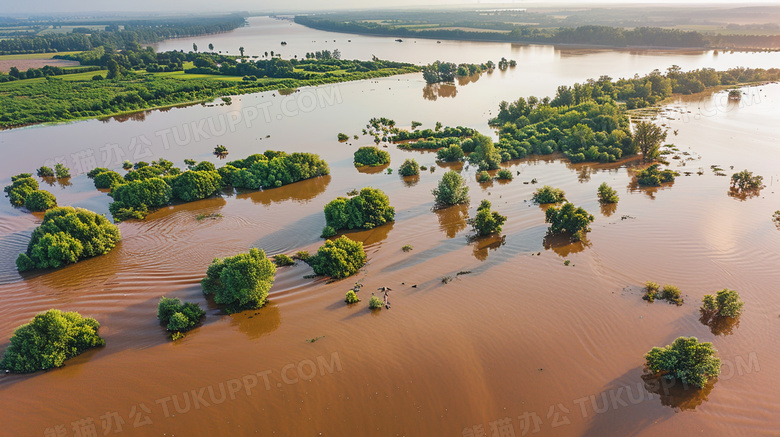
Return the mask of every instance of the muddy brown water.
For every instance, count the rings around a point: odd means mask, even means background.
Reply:
[[[572,165],[554,157],[532,158],[506,164],[517,175],[511,183],[476,183],[473,168],[461,168],[471,190],[471,205],[434,211],[431,191],[448,167],[435,164],[435,154],[387,147],[395,174],[359,172],[351,164],[352,152],[372,139],[337,143],[335,133],[357,134],[371,116],[390,116],[403,126],[416,119],[424,123],[462,124],[488,132],[485,121],[500,99],[553,92],[556,85],[608,73],[616,77],[631,69],[685,62],[687,54],[658,56],[599,51],[595,56],[613,58],[616,62],[592,66],[592,53],[556,59],[556,70],[588,68],[545,79],[535,68],[491,75],[459,88],[457,96],[426,101],[423,80],[415,75],[298,91],[285,99],[268,93],[235,98],[231,106],[196,106],[148,113],[144,119],[94,121],[0,132],[2,148],[21,147],[0,162],[2,180],[60,157],[72,165],[73,156],[118,168],[122,159],[172,159],[178,166],[185,157],[220,161],[210,153],[216,143],[228,146],[231,160],[268,149],[315,152],[331,163],[332,175],[262,192],[224,193],[221,197],[160,209],[144,221],[119,224],[124,239],[112,253],[54,271],[18,275],[12,263],[41,217],[0,203],[0,346],[6,347],[14,328],[50,307],[76,311],[98,319],[107,345],[68,361],[66,367],[33,375],[0,375],[0,435],[25,436],[60,430],[72,436],[94,424],[97,434],[121,430],[120,435],[409,436],[505,434],[554,436],[775,435],[779,424],[780,348],[775,340],[779,331],[780,234],[770,218],[779,207],[780,154],[775,126],[780,114],[778,84],[747,88],[742,103],[728,103],[725,93],[682,98],[657,117],[683,155],[671,165],[692,173],[658,189],[638,189],[630,183],[635,162]],[[366,185],[385,190],[397,212],[395,224],[348,235],[365,243],[370,263],[354,277],[329,283],[303,264],[280,268],[266,308],[227,316],[203,296],[199,283],[212,259],[259,247],[272,254],[316,249],[322,242],[323,206],[333,198]],[[643,376],[643,353],[683,335],[713,342],[724,364],[722,376],[702,391],[664,385]],[[564,189],[569,199],[597,216],[585,241],[575,245],[545,237],[544,209],[529,202],[534,189],[544,183]],[[204,324],[173,344],[155,318],[157,300],[164,295],[200,303],[208,311]],[[738,290],[746,304],[737,326],[705,326],[699,320],[700,297],[726,287]],[[41,184],[65,203],[107,213],[108,198],[78,171],[68,183]],[[484,198],[509,219],[500,238],[471,241],[466,220]],[[728,195],[728,178],[714,175],[710,165],[719,165],[728,174],[746,168],[764,176],[766,186],[758,196],[742,201]],[[683,292],[684,306],[643,302],[641,284],[648,280],[677,285]],[[245,114],[233,132],[177,142],[174,137],[227,115]],[[336,91],[340,101],[293,114],[282,110],[321,90]],[[373,313],[366,308],[369,297],[380,286],[390,286],[392,309]],[[399,164],[410,156],[434,169],[409,180],[396,175]],[[595,189],[606,180],[622,197],[615,209],[599,207]],[[267,101],[271,117],[253,119],[241,111]],[[343,303],[344,293],[361,280],[360,303],[350,307]],[[729,65],[709,57],[701,65]],[[754,54],[757,65],[775,58]],[[222,215],[197,221],[198,215]]]

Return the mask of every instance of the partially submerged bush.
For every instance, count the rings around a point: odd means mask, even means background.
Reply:
[[[482,183],[491,181],[492,179],[490,175],[487,171],[482,171],[477,174],[476,178],[478,182]]]
[[[343,142],[347,141],[349,138],[349,136],[343,133],[338,133],[337,137],[338,139],[338,141]]]
[[[369,307],[372,311],[373,310],[381,309],[383,305],[383,300],[379,298],[376,296],[372,295],[369,301]]]
[[[670,303],[673,303],[679,306],[683,304],[683,300],[681,297],[681,292],[678,287],[670,285],[665,285],[661,288],[659,284],[648,280],[645,285],[645,292],[643,299],[647,300],[652,303],[656,299],[666,300]]]
[[[295,261],[290,257],[284,254],[279,254],[274,256],[274,263],[278,266],[287,266],[294,265]]]
[[[323,238],[328,238],[337,235],[337,231],[331,226],[326,225],[323,229],[321,236]]]
[[[394,221],[395,209],[389,205],[389,199],[385,193],[378,189],[367,187],[360,190],[359,194],[351,198],[339,197],[328,203],[324,209],[327,227],[331,227],[334,231],[330,236],[335,234],[339,229],[370,229]],[[326,232],[322,231],[325,237]]]
[[[55,309],[51,309],[45,312],[37,314],[29,323],[23,325],[16,329],[10,340],[10,344],[0,360],[0,368],[5,369],[18,373],[28,373],[62,366],[67,359],[74,357],[93,347],[102,346],[106,343],[97,333],[100,325],[95,319],[83,317],[75,312],[65,312]]]
[[[157,318],[165,325],[167,330],[173,333],[179,333],[188,331],[195,327],[205,315],[205,311],[196,303],[182,303],[180,299],[176,298],[172,298],[162,297],[158,305]],[[181,336],[175,336],[175,338],[181,338]]]
[[[103,216],[81,208],[65,207],[56,207],[47,211],[40,226],[34,230],[26,252],[19,255],[16,261],[17,266],[20,271],[35,269],[57,268],[67,264],[75,263],[82,259],[105,254],[114,248],[121,238],[119,229]]]
[[[55,172],[57,178],[60,179],[67,178],[71,176],[69,170],[70,169],[61,163],[56,163],[58,164],[55,164],[54,172]]]
[[[205,198],[216,194],[222,187],[222,179],[218,172],[211,170],[195,170],[185,172],[180,175],[176,176],[172,183],[172,193],[174,197],[185,202],[189,202]]]
[[[753,173],[743,169],[743,171],[733,174],[731,178],[731,188],[736,191],[745,191],[761,189],[763,186],[762,182],[764,177],[757,175],[753,177]]]
[[[116,185],[125,183],[124,178],[118,173],[110,170],[99,173],[94,176],[94,184],[96,188],[101,189],[109,189]]]
[[[37,190],[38,190],[39,186],[38,182],[32,178],[30,173],[22,173],[11,178],[13,184],[4,187],[4,192],[7,193],[10,201],[13,206],[23,206],[28,195]]]
[[[391,159],[388,152],[373,146],[365,146],[359,148],[354,154],[354,163],[355,167],[370,166],[379,166],[389,164]]]
[[[514,176],[513,175],[512,171],[508,169],[502,169],[497,172],[497,178],[500,180],[512,180]]]
[[[654,164],[643,170],[637,171],[636,176],[638,185],[643,186],[659,186],[663,183],[674,182],[676,176],[680,174],[670,169],[659,170],[659,164]]]
[[[616,203],[619,201],[619,197],[616,191],[605,182],[603,182],[598,188],[598,198],[600,202],[605,203]]]
[[[129,216],[132,216],[132,212],[137,212],[141,214],[141,218],[145,216],[149,208],[155,208],[168,205],[173,196],[173,191],[171,187],[163,178],[156,177],[134,181],[124,184],[114,186],[109,194],[114,200],[109,206],[110,211],[116,220],[123,220]]]
[[[734,318],[738,317],[741,313],[744,303],[740,298],[739,294],[734,290],[724,289],[717,292],[716,296],[710,295],[705,295],[703,299],[703,304],[700,310],[711,317],[717,316]]]
[[[537,189],[533,195],[533,201],[540,204],[560,203],[566,200],[564,191],[560,189],[554,188],[546,185],[538,189]]]
[[[207,271],[207,275],[201,282],[205,295],[213,294],[216,303],[223,306],[228,314],[248,309],[256,309],[262,307],[266,302],[269,290],[274,283],[276,268],[261,249],[252,248],[249,252],[221,259],[215,258]]]
[[[409,244],[405,244],[407,245],[402,246],[402,251],[404,252],[408,252],[413,250],[413,246]]]
[[[437,151],[437,159],[444,162],[454,162],[461,161],[465,158],[464,152],[460,146],[456,144],[453,144],[448,147],[444,148]]]
[[[410,176],[419,175],[420,169],[419,164],[413,159],[406,159],[399,169],[400,176]]]
[[[461,175],[451,170],[444,174],[444,175],[437,188],[432,191],[437,207],[444,207],[459,204],[469,203],[469,197],[468,193],[469,189],[466,185],[464,180]]]
[[[311,266],[316,274],[330,276],[337,279],[350,276],[358,272],[366,263],[366,256],[362,242],[354,241],[345,236],[342,236],[337,239],[330,241],[326,241],[324,245],[319,248],[316,255],[310,257],[308,262]]]
[[[558,234],[566,232],[570,233],[572,241],[580,241],[586,232],[590,231],[589,225],[595,218],[581,207],[577,208],[571,203],[566,202],[560,207],[553,206],[547,209],[545,221],[550,224],[548,231],[551,234]]]
[[[296,252],[295,257],[296,258],[302,261],[306,262],[309,260],[310,256],[309,252],[304,250],[303,250]]]
[[[37,175],[40,177],[52,177],[55,175],[54,170],[49,167],[45,166],[41,166],[37,171]]]
[[[57,206],[57,202],[55,196],[49,192],[44,190],[35,190],[26,197],[24,205],[29,211],[44,211]]]
[[[490,210],[491,204],[488,200],[483,200],[478,208],[476,218],[470,221],[477,236],[483,236],[500,233],[507,217]]]
[[[664,347],[655,347],[645,355],[647,366],[654,373],[664,373],[663,377],[669,379],[678,378],[684,383],[693,385],[699,388],[703,387],[711,377],[717,377],[720,373],[720,359],[715,356],[715,350],[710,342],[700,342],[694,337],[679,337],[671,345]]]
[[[345,302],[348,304],[353,304],[359,302],[360,300],[354,290],[350,290],[346,293]]]

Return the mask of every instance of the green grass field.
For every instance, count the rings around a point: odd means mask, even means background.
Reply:
[[[18,54],[10,55],[0,55],[0,61],[7,60],[20,60],[43,59],[52,59],[56,55],[64,55],[82,53],[78,51],[73,51],[69,52],[47,53]]]

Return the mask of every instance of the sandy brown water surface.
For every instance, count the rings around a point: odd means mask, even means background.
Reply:
[[[273,93],[236,97],[232,106],[194,107],[148,113],[144,120],[89,122],[0,132],[0,147],[26,146],[0,163],[0,177],[7,182],[12,174],[32,170],[47,160],[94,154],[97,164],[117,168],[122,162],[105,156],[120,150],[123,159],[170,159],[180,166],[186,157],[219,161],[209,153],[217,143],[228,146],[231,160],[268,149],[318,153],[331,164],[332,175],[262,192],[225,192],[222,196],[159,210],[144,221],[119,224],[124,239],[112,253],[57,270],[19,275],[12,264],[41,218],[0,202],[0,344],[5,348],[14,329],[48,307],[78,312],[98,319],[107,345],[68,361],[64,368],[30,375],[0,375],[0,435],[46,435],[47,429],[73,435],[94,424],[97,434],[121,430],[120,435],[400,436],[539,435],[547,436],[776,435],[780,420],[780,348],[776,340],[779,328],[780,232],[770,218],[779,207],[780,156],[775,125],[780,116],[780,85],[746,88],[742,104],[728,104],[723,93],[685,98],[668,106],[656,121],[669,127],[669,140],[688,154],[671,165],[692,173],[658,189],[638,189],[630,183],[635,163],[571,165],[551,156],[507,163],[516,176],[512,183],[476,183],[473,169],[460,168],[471,189],[471,205],[432,212],[432,190],[447,167],[434,164],[435,154],[389,148],[394,174],[359,172],[351,165],[353,151],[371,138],[338,144],[335,133],[357,134],[371,116],[389,116],[405,127],[415,120],[473,127],[487,133],[486,119],[500,100],[554,92],[554,86],[602,74],[625,75],[633,66],[581,62],[590,70],[543,79],[537,68],[492,75],[458,88],[457,96],[427,100],[419,74],[322,88],[340,99],[295,113],[283,113],[282,105],[308,95],[318,97],[317,89],[305,89],[284,99]],[[260,247],[270,255],[318,248],[326,202],[364,185],[384,189],[397,211],[395,224],[348,235],[365,243],[370,263],[355,277],[331,283],[315,277],[305,264],[279,268],[266,308],[227,316],[203,296],[199,283],[212,259]],[[643,353],[683,335],[713,342],[724,364],[721,377],[703,391],[664,387],[643,379]],[[541,183],[563,188],[571,201],[597,216],[585,241],[575,245],[545,237],[544,210],[529,200]],[[156,304],[163,295],[200,303],[208,311],[204,324],[173,344],[155,318]],[[738,290],[746,304],[738,325],[708,327],[699,322],[700,297],[726,287]],[[108,198],[81,173],[65,185],[48,186],[61,202],[107,213]],[[472,241],[466,220],[484,198],[508,218],[501,238]],[[716,176],[709,166],[718,165],[728,173],[746,168],[764,176],[767,187],[745,201],[728,196],[728,178]],[[245,114],[233,132],[177,142],[176,138],[201,120],[217,122],[225,114]],[[648,280],[680,286],[686,303],[680,307],[642,301],[641,285]],[[402,160],[411,157],[436,170],[407,181],[395,174]],[[369,296],[380,286],[391,287],[392,309],[373,313],[366,308]],[[600,208],[595,189],[606,180],[622,197],[615,209]],[[635,55],[642,66],[682,63],[686,59]],[[269,117],[248,121],[245,109],[271,101]],[[347,308],[343,293],[362,280],[361,303]],[[598,54],[620,61],[626,54]],[[196,220],[213,213],[222,217]],[[755,63],[770,62],[760,54]]]

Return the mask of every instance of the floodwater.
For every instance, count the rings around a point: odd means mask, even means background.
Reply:
[[[96,165],[119,168],[122,160],[170,159],[182,167],[184,158],[219,160],[210,153],[216,144],[225,144],[232,160],[269,149],[318,153],[331,164],[332,175],[262,192],[235,193],[159,210],[144,221],[119,224],[124,239],[112,253],[58,270],[19,275],[12,264],[41,218],[0,201],[0,347],[6,347],[14,329],[48,307],[78,312],[98,319],[106,345],[71,360],[63,368],[31,375],[0,375],[1,435],[86,435],[84,429],[123,435],[402,436],[510,435],[582,436],[775,435],[780,422],[780,347],[775,339],[779,331],[780,233],[770,218],[779,207],[780,152],[774,127],[780,115],[780,85],[745,88],[742,103],[729,103],[724,93],[681,98],[658,117],[682,155],[671,165],[691,174],[658,189],[638,189],[630,183],[635,163],[572,165],[550,156],[507,163],[516,176],[513,182],[477,184],[473,169],[461,169],[471,189],[471,206],[434,211],[431,190],[448,167],[435,164],[435,154],[387,147],[395,174],[359,172],[351,165],[352,153],[372,138],[336,142],[336,133],[358,134],[370,117],[386,116],[407,127],[412,121],[474,127],[488,134],[487,121],[501,100],[553,93],[556,86],[606,74],[616,78],[677,65],[687,68],[780,65],[778,54],[735,54],[562,50],[556,48],[446,42],[384,43],[383,39],[323,33],[268,19],[252,19],[252,27],[196,40],[199,46],[241,45],[259,51],[283,23],[289,49],[320,50],[320,39],[353,40],[341,49],[346,57],[363,57],[374,43],[376,56],[411,61],[434,59],[476,62],[502,56],[523,60],[516,69],[484,76],[441,95],[426,89],[420,74],[301,90],[284,98],[274,92],[234,97],[232,106],[206,105],[152,112],[130,118],[0,131],[1,147],[15,150],[0,162],[0,180],[8,184],[11,175],[60,159],[76,174],[70,182],[48,186],[61,203],[107,213],[108,195],[94,189],[83,172]],[[228,316],[204,298],[199,283],[212,259],[260,247],[270,255],[318,248],[325,204],[333,198],[366,185],[385,190],[397,212],[395,224],[348,235],[365,242],[370,263],[355,277],[329,283],[303,264],[279,268],[267,307]],[[667,387],[643,376],[644,352],[685,335],[713,342],[724,364],[721,377],[703,390]],[[544,209],[530,203],[532,191],[542,183],[563,188],[570,200],[597,216],[585,241],[575,245],[545,237]],[[163,295],[200,303],[208,311],[204,324],[173,344],[155,318],[157,301]],[[737,289],[746,303],[739,324],[709,327],[698,321],[700,297],[724,288]],[[484,198],[508,218],[502,238],[472,241],[466,219]],[[729,178],[714,175],[712,164],[729,174],[746,168],[764,176],[765,189],[745,201],[728,195]],[[641,286],[647,280],[677,285],[683,292],[684,306],[643,302]],[[435,170],[406,181],[395,173],[403,159],[412,157]],[[367,298],[380,286],[391,287],[392,310],[370,313]],[[595,189],[606,180],[622,197],[615,209],[599,207]],[[361,303],[347,308],[343,295],[357,281],[362,281]],[[192,40],[161,43],[161,49],[191,46]],[[221,217],[196,220],[213,212]]]

